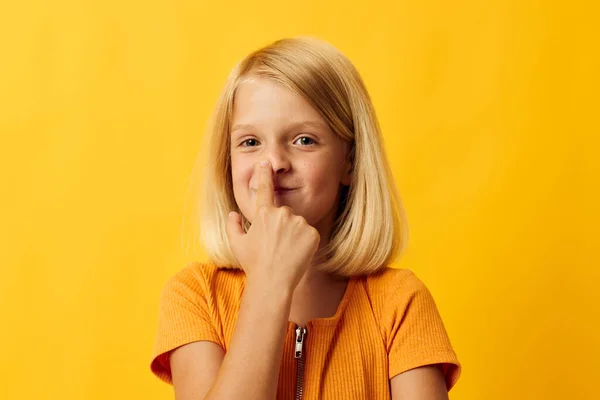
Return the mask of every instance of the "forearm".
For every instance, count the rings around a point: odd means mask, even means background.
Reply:
[[[280,365],[290,309],[292,295],[291,290],[269,290],[257,285],[248,282],[244,291],[235,328],[229,348],[225,356],[214,384],[205,399],[275,399]]]

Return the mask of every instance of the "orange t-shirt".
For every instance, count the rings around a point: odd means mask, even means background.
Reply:
[[[419,366],[443,363],[447,388],[451,389],[459,378],[461,367],[452,346],[430,291],[410,270],[387,268],[373,275],[351,278],[334,317],[313,319],[307,322],[303,361],[303,399],[390,399],[389,380],[396,375]],[[164,286],[160,299],[157,335],[150,368],[157,377],[172,385],[169,355],[171,350],[190,342],[206,340],[220,345],[226,353],[232,337],[245,283],[245,275],[242,271],[218,268],[213,265],[193,262],[172,277]],[[296,325],[289,321],[281,362],[277,393],[277,399],[295,399],[299,360],[294,357],[296,337]]]

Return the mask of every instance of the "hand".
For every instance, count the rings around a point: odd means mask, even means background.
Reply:
[[[295,288],[304,274],[318,248],[320,236],[317,230],[313,227],[301,216],[296,216],[288,206],[274,207],[273,173],[270,163],[264,162],[257,166],[258,180],[258,186],[255,211],[252,224],[247,233],[243,232],[241,215],[233,211],[229,215],[226,230],[232,252],[247,275],[247,279],[271,285],[276,288],[283,286],[291,290]]]

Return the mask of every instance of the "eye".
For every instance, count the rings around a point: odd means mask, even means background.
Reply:
[[[251,139],[253,138],[245,140],[239,144],[243,147],[255,147],[258,143],[259,142],[255,139]]]
[[[315,144],[315,142],[312,138],[305,136],[304,137],[300,137],[296,142],[300,141],[303,146],[309,146]]]

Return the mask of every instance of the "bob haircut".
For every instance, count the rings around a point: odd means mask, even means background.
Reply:
[[[369,94],[356,68],[343,54],[330,44],[318,39],[303,36],[278,40],[249,54],[234,67],[218,100],[209,123],[204,145],[196,160],[188,192],[194,212],[190,220],[194,233],[192,239],[194,247],[198,241],[198,232],[206,254],[214,265],[226,268],[241,268],[230,249],[226,228],[229,211],[237,211],[242,217],[243,227],[246,232],[250,225],[239,209],[234,198],[231,175],[230,138],[233,104],[237,86],[249,76],[260,76],[271,80],[304,97],[321,115],[334,133],[351,145],[349,155],[352,167],[352,181],[350,186],[342,186],[339,205],[329,243],[318,260],[318,268],[332,274],[347,277],[372,274],[392,263],[398,255],[404,252],[408,237],[408,230],[404,209],[396,188],[384,149],[379,125]]]

